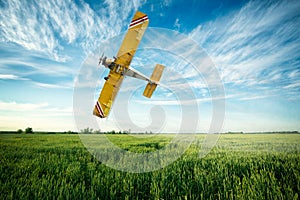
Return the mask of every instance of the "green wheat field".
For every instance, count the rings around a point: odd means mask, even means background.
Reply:
[[[192,144],[185,154],[173,163],[162,169],[146,173],[130,173],[114,170],[102,164],[91,155],[81,142],[79,135],[75,134],[0,134],[0,142],[1,146],[0,155],[0,199],[130,199],[247,199],[299,199],[300,185],[300,134],[222,134],[216,145],[206,157],[198,158],[199,145]],[[107,136],[117,145],[126,150],[136,152],[150,152],[163,147],[172,139],[172,135],[164,135],[139,138],[128,135],[116,135]],[[199,140],[203,139],[206,135],[199,135]]]

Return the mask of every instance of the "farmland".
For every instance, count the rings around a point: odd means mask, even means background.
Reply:
[[[97,161],[82,144],[79,136],[75,134],[0,134],[1,143],[0,156],[0,199],[299,199],[300,185],[300,134],[232,134],[222,135],[217,144],[205,158],[198,158],[199,145],[193,144],[178,160],[162,169],[146,173],[130,173],[114,170]],[[146,138],[138,138],[126,135],[109,135],[110,140],[127,151],[140,152],[150,152],[160,148],[167,144],[171,139],[170,135],[153,136]],[[200,135],[199,140],[203,139],[204,135]]]

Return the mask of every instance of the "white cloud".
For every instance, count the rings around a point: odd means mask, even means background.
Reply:
[[[0,101],[0,130],[16,130],[20,128],[33,127],[34,130],[43,130],[56,131],[71,130],[75,130],[75,126],[72,118],[73,110],[71,107],[64,107],[60,108],[51,106],[48,102],[38,103],[32,103],[8,102]],[[51,121],[51,123],[48,122]]]
[[[121,3],[113,0],[107,0],[103,3],[103,7],[99,12],[92,9],[89,4],[82,1],[77,2],[69,0],[65,1],[36,1],[32,2],[26,1],[12,0],[6,2],[0,9],[1,13],[0,18],[1,25],[0,28],[1,42],[13,42],[27,49],[44,53],[50,56],[57,61],[66,62],[67,58],[64,52],[66,46],[78,46],[86,52],[93,50],[101,40],[109,38],[121,32],[126,20],[136,11],[141,4],[140,1],[132,1],[128,0]]]
[[[56,116],[59,115],[67,113],[70,115],[72,113],[73,109],[70,107],[60,108],[51,106],[48,102],[36,103],[23,103],[12,101],[13,102],[8,102],[0,101],[0,110],[3,111],[15,111],[27,113],[29,110],[31,114],[31,115],[35,115],[39,114],[39,116],[44,115],[42,116],[47,116],[52,113],[53,114]]]
[[[181,25],[179,22],[179,18],[176,18],[175,23],[174,21],[174,26],[177,30],[180,29]]]
[[[65,65],[54,61],[48,60],[43,60],[43,62],[38,62],[31,59],[31,58],[24,55],[24,57],[20,58],[6,59],[0,60],[0,65],[2,68],[0,69],[0,73],[12,73],[16,76],[20,77],[21,76],[25,76],[37,74],[44,74],[48,76],[60,77],[63,76],[70,76],[75,74],[76,72],[69,65],[71,64]],[[20,68],[15,68],[10,66],[21,66],[23,70],[20,70]]]
[[[68,87],[68,85],[58,84],[52,84],[46,83],[34,82],[34,84],[38,86],[43,88],[56,89],[70,89],[74,86],[73,85],[69,85]]]
[[[247,112],[239,110],[235,111],[230,110],[226,114],[226,120],[223,128],[224,132],[233,131],[253,132],[276,131],[292,131],[299,130],[300,127],[299,124],[288,118],[280,118],[280,120],[278,120],[279,113],[274,115],[270,115],[270,114],[262,111],[258,112],[253,112],[249,111]]]
[[[163,0],[162,3],[163,6],[170,6],[172,4],[172,0]]]
[[[20,77],[12,74],[0,74],[0,81],[1,79],[4,80],[28,80],[30,79]]]
[[[239,99],[239,100],[244,101],[254,100],[267,98],[271,96],[265,95],[255,95],[253,96],[248,96],[240,98]]]
[[[291,89],[296,88],[300,88],[300,82],[295,82],[297,83],[294,83],[284,86],[285,89]]]
[[[37,115],[35,116],[24,116],[17,113],[15,113],[8,116],[5,116],[1,115],[0,118],[0,130],[14,130],[23,129],[23,130],[27,127],[32,127],[34,132],[35,131],[66,131],[70,130],[73,131],[77,131],[76,129],[72,118],[68,116],[58,116],[57,114],[54,116],[48,113],[48,115],[46,116]],[[51,123],[48,122],[51,121]]]
[[[300,69],[295,69],[297,70],[293,70],[289,73],[288,77],[293,79],[294,78],[300,77]]]
[[[193,30],[190,36],[206,49],[218,68],[225,83],[231,83],[251,85],[256,85],[264,83],[274,84],[275,83],[284,85],[285,76],[281,76],[284,70],[293,70],[299,67],[298,61],[300,49],[300,28],[300,17],[299,13],[300,5],[300,1],[252,1],[243,6],[239,11],[235,11],[226,16],[221,17],[213,21],[200,25]],[[296,81],[295,74],[299,72],[294,72],[289,76],[295,78],[289,81]]]
[[[6,102],[0,101],[0,110],[13,111],[30,111],[47,107],[48,105],[48,103],[37,103],[39,104],[26,103],[8,102]]]

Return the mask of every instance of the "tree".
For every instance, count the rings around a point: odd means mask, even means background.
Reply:
[[[23,133],[23,130],[22,129],[18,129],[17,132],[19,134]]]
[[[99,129],[97,130],[96,130],[92,133],[97,134],[101,134],[101,130]]]
[[[92,134],[93,133],[93,129],[88,127],[80,131],[82,135],[83,134]]]
[[[25,130],[25,133],[28,134],[33,133],[33,129],[31,127],[27,127]]]

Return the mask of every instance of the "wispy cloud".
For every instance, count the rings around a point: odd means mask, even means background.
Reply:
[[[31,127],[35,130],[48,130],[53,131],[60,130],[58,131],[67,130],[76,130],[72,119],[72,107],[64,107],[60,108],[51,106],[48,102],[36,103],[22,103],[13,101],[9,102],[0,101],[0,130],[15,130],[19,128]],[[51,120],[51,123],[48,121]]]
[[[172,0],[163,0],[162,3],[163,6],[170,6],[172,4]]]
[[[0,110],[13,111],[32,111],[36,109],[39,109],[44,108],[48,106],[48,103],[44,102],[45,103],[32,104],[34,103],[24,103],[10,102],[6,102],[0,101]]]
[[[22,117],[18,120],[26,121],[27,118],[28,119],[35,119],[32,121],[36,121],[40,119],[37,118],[43,118],[44,122],[45,121],[51,117],[55,117],[57,118],[52,119],[58,123],[60,117],[65,117],[72,118],[73,111],[72,107],[55,107],[51,105],[50,106],[48,102],[36,103],[23,103],[12,101],[13,102],[8,102],[0,101],[0,112],[3,118],[5,118],[7,122],[9,118],[12,123],[19,117]],[[66,124],[65,126],[66,128],[72,126],[72,124]],[[23,119],[25,115],[26,119]]]
[[[285,89],[289,89],[298,88],[300,87],[300,82],[295,82],[297,83],[294,83],[284,86]]]
[[[136,9],[141,5],[140,1],[124,1],[120,2],[109,0],[105,0],[99,12],[92,9],[89,4],[82,1],[37,1],[31,2],[25,1],[13,0],[5,2],[1,7],[0,28],[1,42],[11,42],[20,45],[26,49],[44,53],[52,57],[57,61],[65,61],[69,59],[64,53],[66,46],[78,46],[86,52],[88,52],[95,48],[100,41],[108,38],[120,33],[124,25],[124,20],[131,16]],[[114,12],[117,10],[122,10],[122,12]]]
[[[28,80],[30,79],[20,77],[12,74],[0,74],[0,80]]]
[[[179,18],[176,18],[175,23],[174,21],[174,26],[178,31],[180,29],[181,25],[179,22]]]
[[[71,64],[65,65],[58,62],[49,60],[45,60],[41,61],[32,59],[31,57],[27,55],[21,58],[17,58],[7,59],[0,60],[0,67],[1,65],[0,73],[13,73],[17,75],[15,76],[26,76],[31,75],[44,74],[48,76],[60,77],[63,76],[70,76],[75,74],[74,69],[72,69],[69,65]],[[16,67],[16,66],[20,66],[21,67]]]
[[[205,48],[217,66],[225,83],[234,83],[238,85],[250,86],[252,87],[263,84],[269,84],[276,87],[286,88],[288,85],[299,86],[293,83],[300,77],[295,76],[299,73],[300,41],[300,29],[298,28],[300,25],[300,1],[252,1],[248,3],[239,10],[217,19],[201,25],[194,29],[190,35],[194,39]]]
[[[35,85],[39,87],[51,89],[69,89],[73,88],[73,85],[69,85],[57,84],[52,84],[46,83],[34,82]]]
[[[248,96],[239,98],[238,100],[245,101],[255,100],[260,99],[268,98],[271,96],[267,95],[256,95],[252,96]]]

